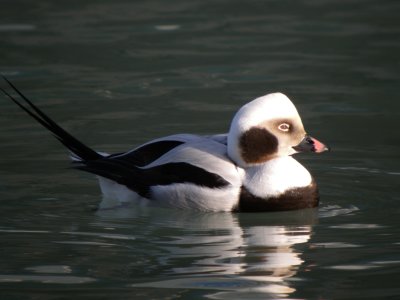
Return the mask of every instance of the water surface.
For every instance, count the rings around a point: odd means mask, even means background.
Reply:
[[[4,2],[0,13],[0,70],[41,107],[72,133],[95,149],[110,152],[125,151],[152,138],[179,132],[206,134],[226,132],[233,114],[245,102],[269,92],[282,91],[295,101],[308,133],[331,145],[333,152],[322,156],[305,155],[296,157],[312,172],[320,186],[321,204],[319,209],[294,212],[245,214],[189,212],[130,206],[112,210],[96,210],[101,198],[95,177],[68,168],[67,153],[48,133],[35,124],[6,99],[0,99],[0,296],[5,299],[305,299],[397,299],[400,295],[399,181],[400,177],[398,120],[400,105],[398,101],[400,26],[398,1],[246,1],[105,1],[66,2],[17,0]]]

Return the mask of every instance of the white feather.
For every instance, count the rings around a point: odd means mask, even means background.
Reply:
[[[183,209],[195,209],[201,211],[232,211],[237,206],[240,192],[240,187],[229,186],[225,188],[211,188],[203,187],[188,183],[168,185],[152,187],[152,197],[160,206],[173,207]]]
[[[244,181],[244,186],[254,195],[260,197],[265,197],[278,196],[287,190],[292,188],[305,187],[311,184],[312,180],[311,173],[298,162],[290,156],[286,157],[282,157],[271,160],[263,164],[250,167],[246,169],[246,173]]]

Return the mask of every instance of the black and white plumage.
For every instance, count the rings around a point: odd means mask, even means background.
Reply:
[[[322,152],[328,150],[326,146],[305,133],[299,114],[289,98],[280,93],[269,94],[254,100],[240,108],[233,119],[228,133],[210,136],[202,136],[190,134],[177,134],[153,140],[128,152],[108,155],[93,150],[68,133],[45,114],[27,98],[8,80],[4,78],[22,100],[18,99],[3,89],[1,91],[23,110],[51,132],[61,143],[71,151],[74,168],[98,175],[101,189],[105,197],[121,203],[135,200],[162,206],[205,211],[268,211],[291,210],[318,206],[319,199],[317,187],[311,175],[292,155],[299,152]]]

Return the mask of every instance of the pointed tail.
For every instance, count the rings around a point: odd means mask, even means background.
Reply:
[[[104,157],[98,153],[81,142],[66,131],[44,113],[35,105],[10,82],[6,77],[2,76],[3,78],[16,93],[21,97],[23,101],[17,99],[1,87],[0,90],[2,92],[11,100],[16,104],[24,111],[44,127],[50,131],[56,138],[76,156],[85,161],[89,161],[98,159]]]

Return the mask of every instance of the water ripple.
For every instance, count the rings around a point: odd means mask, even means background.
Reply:
[[[359,208],[353,205],[351,205],[348,207],[342,207],[338,205],[327,205],[329,206],[324,206],[319,209],[319,217],[322,218],[335,217],[339,216],[350,215],[354,213],[355,212],[359,211]]]
[[[31,31],[36,30],[36,26],[31,24],[0,24],[0,32],[6,32],[25,31]]]
[[[386,227],[381,225],[375,224],[342,224],[338,225],[334,225],[330,226],[330,228],[343,229],[375,229],[382,228]]]
[[[30,281],[42,283],[65,284],[78,284],[89,283],[97,281],[96,279],[90,277],[68,276],[64,276],[56,275],[58,276],[48,275],[0,275],[0,282],[23,282]]]
[[[108,239],[125,240],[133,240],[137,239],[133,236],[126,235],[120,234],[99,233],[94,232],[61,232],[61,234],[75,235],[78,236],[91,236],[104,238]]]
[[[311,248],[329,248],[333,249],[348,248],[353,248],[362,247],[362,245],[355,244],[342,242],[328,242],[324,243],[315,243],[311,244]]]

